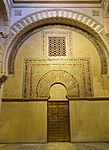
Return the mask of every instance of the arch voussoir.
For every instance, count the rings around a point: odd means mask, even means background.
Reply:
[[[58,23],[58,24],[62,24],[70,26],[75,26],[87,32],[87,33],[92,35],[99,43],[103,45],[104,48],[100,48],[103,49],[102,56],[103,58],[100,57],[100,61],[102,58],[105,62],[105,68],[104,70],[102,65],[102,69],[101,73],[103,74],[107,74],[108,72],[108,67],[109,65],[107,60],[109,56],[108,55],[109,48],[104,29],[102,25],[92,18],[82,13],[74,11],[61,9],[63,10],[55,9],[51,9],[53,10],[48,10],[40,11],[30,14],[22,18],[12,25],[10,29],[10,41],[6,52],[4,56],[4,68],[5,72],[9,73],[8,69],[9,65],[9,60],[12,60],[12,58],[9,58],[12,56],[13,50],[14,47],[19,39],[28,32],[34,28],[38,28],[41,26],[43,26]],[[14,71],[10,72],[13,73],[13,72]],[[12,67],[11,65],[10,67]]]
[[[59,83],[64,85],[67,91],[67,97],[68,99],[72,99],[72,97],[77,97],[81,96],[79,94],[79,86],[75,78],[69,73],[65,71],[61,70],[53,70],[49,72],[48,72],[42,76],[42,78],[40,79],[38,84],[36,88],[36,98],[41,99],[48,99],[49,97],[49,93],[50,87],[54,84]]]
[[[13,33],[13,37],[14,36],[27,26],[28,26],[34,22],[39,21],[43,19],[57,17],[68,18],[72,20],[76,21],[76,20],[84,24],[85,25],[86,25],[97,32],[98,33],[99,33],[103,30],[103,26],[96,21],[92,18],[89,18],[91,17],[85,15],[78,12],[76,12],[68,10],[46,10],[48,11],[36,12],[26,16],[23,18],[19,20],[14,24],[11,27],[11,28],[10,32]]]

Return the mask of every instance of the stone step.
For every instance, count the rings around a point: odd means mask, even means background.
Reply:
[[[76,143],[60,142],[49,142],[51,143],[41,144],[0,144],[0,150],[109,150],[109,143]]]

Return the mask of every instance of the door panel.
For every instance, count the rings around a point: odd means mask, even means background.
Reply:
[[[60,101],[62,102],[56,101],[57,102],[51,101],[53,102],[48,102],[48,140],[49,142],[58,141],[66,141],[66,142],[70,140],[69,133],[70,133],[69,128],[69,103],[65,101]]]

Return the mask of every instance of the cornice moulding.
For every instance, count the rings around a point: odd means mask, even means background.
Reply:
[[[37,0],[31,0],[33,1],[25,0],[10,0],[12,4],[13,7],[17,8],[20,7],[18,8],[23,8],[27,7],[28,8],[33,8],[38,7],[40,8],[45,7],[49,8],[48,7],[54,8],[55,7],[59,7],[68,8],[66,7],[72,8],[70,7],[74,8],[72,7],[78,8],[83,7],[81,8],[86,8],[86,7],[90,8],[99,7],[97,8],[102,7],[102,4],[104,0],[93,0],[95,1],[91,0],[67,0],[69,1],[63,0],[55,0],[57,1],[51,0],[39,0],[41,1]]]

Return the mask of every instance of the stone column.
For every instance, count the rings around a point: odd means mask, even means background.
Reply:
[[[7,77],[8,76],[2,75],[0,78],[0,112],[1,114],[1,109],[2,97],[3,92],[4,82],[6,81]]]
[[[2,98],[3,91],[4,83],[0,88],[0,113],[1,115],[1,110]]]

